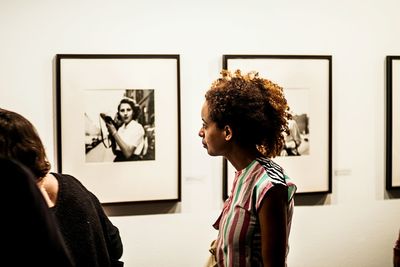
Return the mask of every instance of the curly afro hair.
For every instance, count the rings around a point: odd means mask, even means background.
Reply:
[[[211,87],[206,93],[205,97],[209,107],[210,117],[217,125],[221,129],[226,125],[231,126],[233,133],[233,140],[242,146],[255,146],[264,156],[272,158],[279,155],[284,143],[284,138],[283,133],[289,131],[288,126],[288,121],[291,117],[288,105],[283,92],[283,88],[269,80],[259,77],[258,72],[252,72],[242,75],[240,70],[237,70],[233,73],[227,70],[221,70],[222,77],[213,82]]]

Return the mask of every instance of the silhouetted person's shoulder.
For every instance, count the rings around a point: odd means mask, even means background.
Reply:
[[[36,184],[32,173],[25,167],[21,164],[13,160],[0,157],[0,166],[2,182],[0,197],[1,205],[2,203],[3,232],[1,239],[2,246],[1,255],[2,262],[11,262],[10,266],[21,266],[24,262],[32,266],[74,266],[65,248],[64,242],[59,232],[57,224],[40,191]]]

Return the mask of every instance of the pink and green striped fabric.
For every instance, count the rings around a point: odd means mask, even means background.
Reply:
[[[287,232],[290,233],[291,222],[294,204],[293,199],[296,190],[296,186],[289,178],[278,164],[267,158],[257,158],[244,169],[236,172],[231,193],[225,202],[221,214],[213,226],[219,231],[217,241],[216,255],[219,266],[230,267],[234,266],[249,267],[263,266],[261,252],[260,226],[258,220],[258,210],[269,189],[278,184],[282,184],[288,186],[288,198],[289,208],[288,213]]]

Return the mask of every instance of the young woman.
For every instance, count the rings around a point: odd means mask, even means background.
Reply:
[[[123,252],[123,247],[118,228],[114,226],[105,213],[97,197],[92,193],[77,179],[70,175],[50,172],[50,164],[47,159],[44,146],[34,126],[25,118],[21,115],[4,109],[0,109],[0,156],[19,161],[31,171],[38,187],[55,218],[67,250],[75,266],[105,266],[124,266],[120,259]],[[47,257],[45,250],[42,257]]]
[[[207,91],[201,113],[203,125],[199,132],[203,146],[211,156],[223,156],[235,167],[236,171],[231,194],[224,204],[223,211],[213,226],[219,231],[216,243],[216,259],[218,266],[285,266],[288,249],[288,240],[294,203],[293,198],[296,188],[280,166],[270,159],[280,154],[284,143],[283,132],[288,131],[287,122],[290,118],[289,109],[282,88],[268,80],[259,77],[257,73],[251,73],[244,75],[237,71],[233,74],[227,71],[222,71],[222,77],[213,82],[211,88]]]
[[[54,217],[47,205],[38,187],[35,182],[35,178],[29,170],[20,163],[14,160],[0,156],[0,166],[2,181],[2,191],[0,195],[0,200],[2,204],[2,211],[7,219],[2,221],[3,232],[1,238],[2,247],[0,265],[5,266],[21,266],[25,263],[34,266],[50,267],[54,266],[65,267],[75,267],[73,263],[58,228]]]
[[[120,102],[117,109],[117,121],[122,122],[122,125],[117,129],[114,124],[110,122],[106,124],[109,132],[115,140],[116,148],[112,150],[116,156],[114,160],[116,162],[121,161],[125,161],[140,160],[143,153],[145,149],[146,142],[144,128],[137,120],[140,114],[140,107],[133,102],[132,100],[124,98]]]

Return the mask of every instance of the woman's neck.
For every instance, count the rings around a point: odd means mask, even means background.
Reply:
[[[245,168],[253,161],[258,157],[261,156],[260,152],[258,151],[256,147],[252,148],[245,148],[238,146],[234,146],[230,151],[225,157],[233,166],[237,171],[239,171]]]
[[[56,203],[58,192],[58,181],[52,174],[48,173],[48,174],[37,182],[37,185],[43,196],[46,202],[49,207],[54,207]]]

